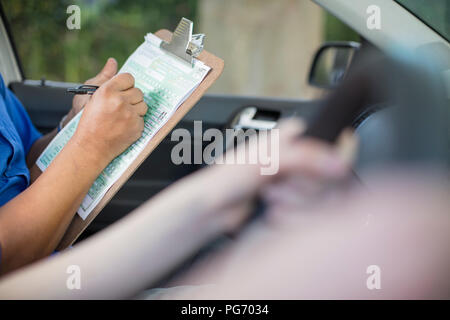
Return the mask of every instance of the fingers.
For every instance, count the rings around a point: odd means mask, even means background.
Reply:
[[[143,101],[137,104],[132,105],[132,107],[136,112],[139,116],[144,117],[147,112],[148,108],[147,104]]]
[[[338,140],[337,145],[332,145],[313,138],[300,137],[306,128],[305,122],[300,119],[291,119],[280,122],[280,150],[282,153],[282,171],[292,173],[297,172],[309,176],[319,178],[339,178],[344,176],[348,173],[355,156],[357,147],[357,140],[351,131],[344,131]]]
[[[134,87],[123,92],[123,94],[122,94],[129,103],[133,105],[142,102],[144,97],[142,91],[139,89]]]
[[[332,147],[315,139],[306,139],[306,138],[292,144],[285,160],[285,170],[290,171],[296,171],[308,176],[331,178],[336,178],[345,176],[348,172],[350,165],[347,160],[340,156],[334,147]]]
[[[102,70],[95,77],[90,79],[85,82],[85,84],[91,85],[95,85],[99,86],[103,84],[115,76],[117,72],[118,66],[117,61],[113,58],[109,58],[106,63]]]
[[[109,58],[103,68],[97,76],[86,81],[85,84],[89,85],[93,85],[100,86],[107,82],[109,80],[114,77],[117,72],[118,65],[116,60],[113,58]],[[79,112],[85,105],[89,101],[90,97],[89,95],[76,95],[73,100],[73,109],[75,114]]]
[[[103,95],[119,95],[116,99],[120,100],[122,104],[128,105],[138,116],[143,117],[146,113],[148,108],[144,100],[144,96],[142,91],[138,88],[134,87],[135,80],[133,76],[129,73],[122,73],[117,75],[107,82],[101,89]]]
[[[337,143],[337,147],[336,149],[340,157],[344,159],[349,163],[353,163],[355,160],[357,154],[359,141],[357,136],[352,129],[345,129],[338,138]]]
[[[139,139],[141,137],[144,130],[145,125],[143,120],[144,119],[140,118],[139,119],[136,123],[137,130],[136,128],[135,133],[134,139],[135,141]]]
[[[135,81],[134,77],[129,73],[122,73],[115,76],[106,83],[105,82],[105,87],[109,88],[110,90],[119,91],[124,91],[126,90],[134,87]]]
[[[306,124],[304,120],[300,118],[288,118],[290,119],[285,119],[281,120],[277,126],[280,130],[280,139],[287,139],[296,138],[300,136],[305,130],[306,128]]]
[[[147,113],[148,107],[144,100],[143,99],[143,94],[141,90],[137,88],[132,88],[123,92],[123,94],[122,94],[133,109],[138,115],[142,117]]]

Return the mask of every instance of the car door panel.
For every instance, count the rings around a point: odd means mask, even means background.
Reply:
[[[41,133],[46,134],[55,128],[59,123],[62,117],[70,110],[73,96],[66,93],[66,89],[63,87],[51,86],[47,85],[29,84],[26,82],[12,82],[9,86],[25,107],[34,124]]]
[[[123,217],[147,200],[177,180],[199,169],[202,165],[188,164],[175,165],[171,160],[171,150],[179,142],[171,140],[169,134],[125,184],[87,229],[83,236],[85,237],[102,229]],[[202,132],[210,128],[224,129],[232,117],[241,109],[248,106],[256,106],[259,110],[274,111],[285,117],[296,115],[303,117],[307,120],[317,111],[318,103],[310,101],[268,98],[260,98],[223,95],[205,95],[197,104],[182,120],[176,127],[187,129],[191,134],[192,140],[194,136],[194,121],[202,121]],[[65,92],[67,85],[58,86],[40,85],[36,83],[25,83],[18,82],[9,84],[11,88],[26,107],[34,124],[41,132],[46,133],[56,127],[60,120],[70,109],[72,96]]]

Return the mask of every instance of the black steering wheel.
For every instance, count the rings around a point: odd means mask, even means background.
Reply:
[[[388,106],[389,114],[386,120],[386,127],[389,127],[389,137],[392,147],[390,151],[381,158],[374,157],[373,161],[386,164],[448,164],[448,133],[447,129],[448,113],[448,101],[445,96],[445,91],[442,83],[432,68],[420,66],[412,60],[387,57],[375,52],[367,52],[362,54],[356,64],[341,85],[323,100],[322,104],[316,116],[299,139],[306,136],[316,138],[333,144],[343,129],[352,126],[370,108],[381,105]],[[188,268],[198,258],[211,253],[216,246],[218,240],[209,243],[168,274],[155,285],[163,285]],[[242,233],[248,225],[264,216],[265,208],[264,203],[259,202],[250,218],[237,233]]]
[[[304,135],[318,138],[328,142],[333,143],[343,129],[352,125],[357,127],[368,114],[387,108],[385,120],[386,131],[389,128],[390,151],[378,160],[375,154],[374,162],[379,161],[386,163],[413,163],[436,162],[445,163],[448,159],[448,115],[449,105],[439,71],[430,64],[425,63],[429,57],[420,56],[414,56],[407,54],[403,57],[389,57],[370,51],[362,55],[340,87],[339,87],[324,100],[322,109]]]

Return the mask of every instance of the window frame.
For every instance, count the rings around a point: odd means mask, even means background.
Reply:
[[[450,42],[450,35],[447,35],[436,29],[436,28],[431,25],[415,12],[413,11],[409,8],[402,2],[401,2],[398,0],[392,0],[400,6],[405,10],[411,14],[425,25],[436,33],[441,37],[448,42]]]
[[[4,80],[6,85],[13,81],[23,81],[26,77],[24,71],[14,40],[12,32],[1,1],[0,2],[0,43],[5,45],[4,50],[0,50],[0,53],[2,60],[11,65],[11,70],[0,70],[4,76]]]

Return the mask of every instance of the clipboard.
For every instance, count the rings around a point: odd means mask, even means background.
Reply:
[[[74,242],[101,211],[143,162],[186,114],[199,100],[206,92],[211,85],[216,81],[223,71],[225,61],[202,49],[196,58],[210,67],[211,69],[204,79],[188,98],[183,102],[166,123],[155,135],[149,142],[142,152],[138,156],[127,169],[123,175],[112,185],[101,200],[85,220],[84,220],[76,213],[68,228],[57,246],[57,250],[63,250],[73,244]],[[192,62],[191,46],[189,42],[192,37],[192,22],[183,18],[173,34],[169,30],[163,29],[158,31],[154,34],[161,39],[166,46],[167,50],[188,62]],[[180,48],[184,48],[183,56],[180,55]]]

